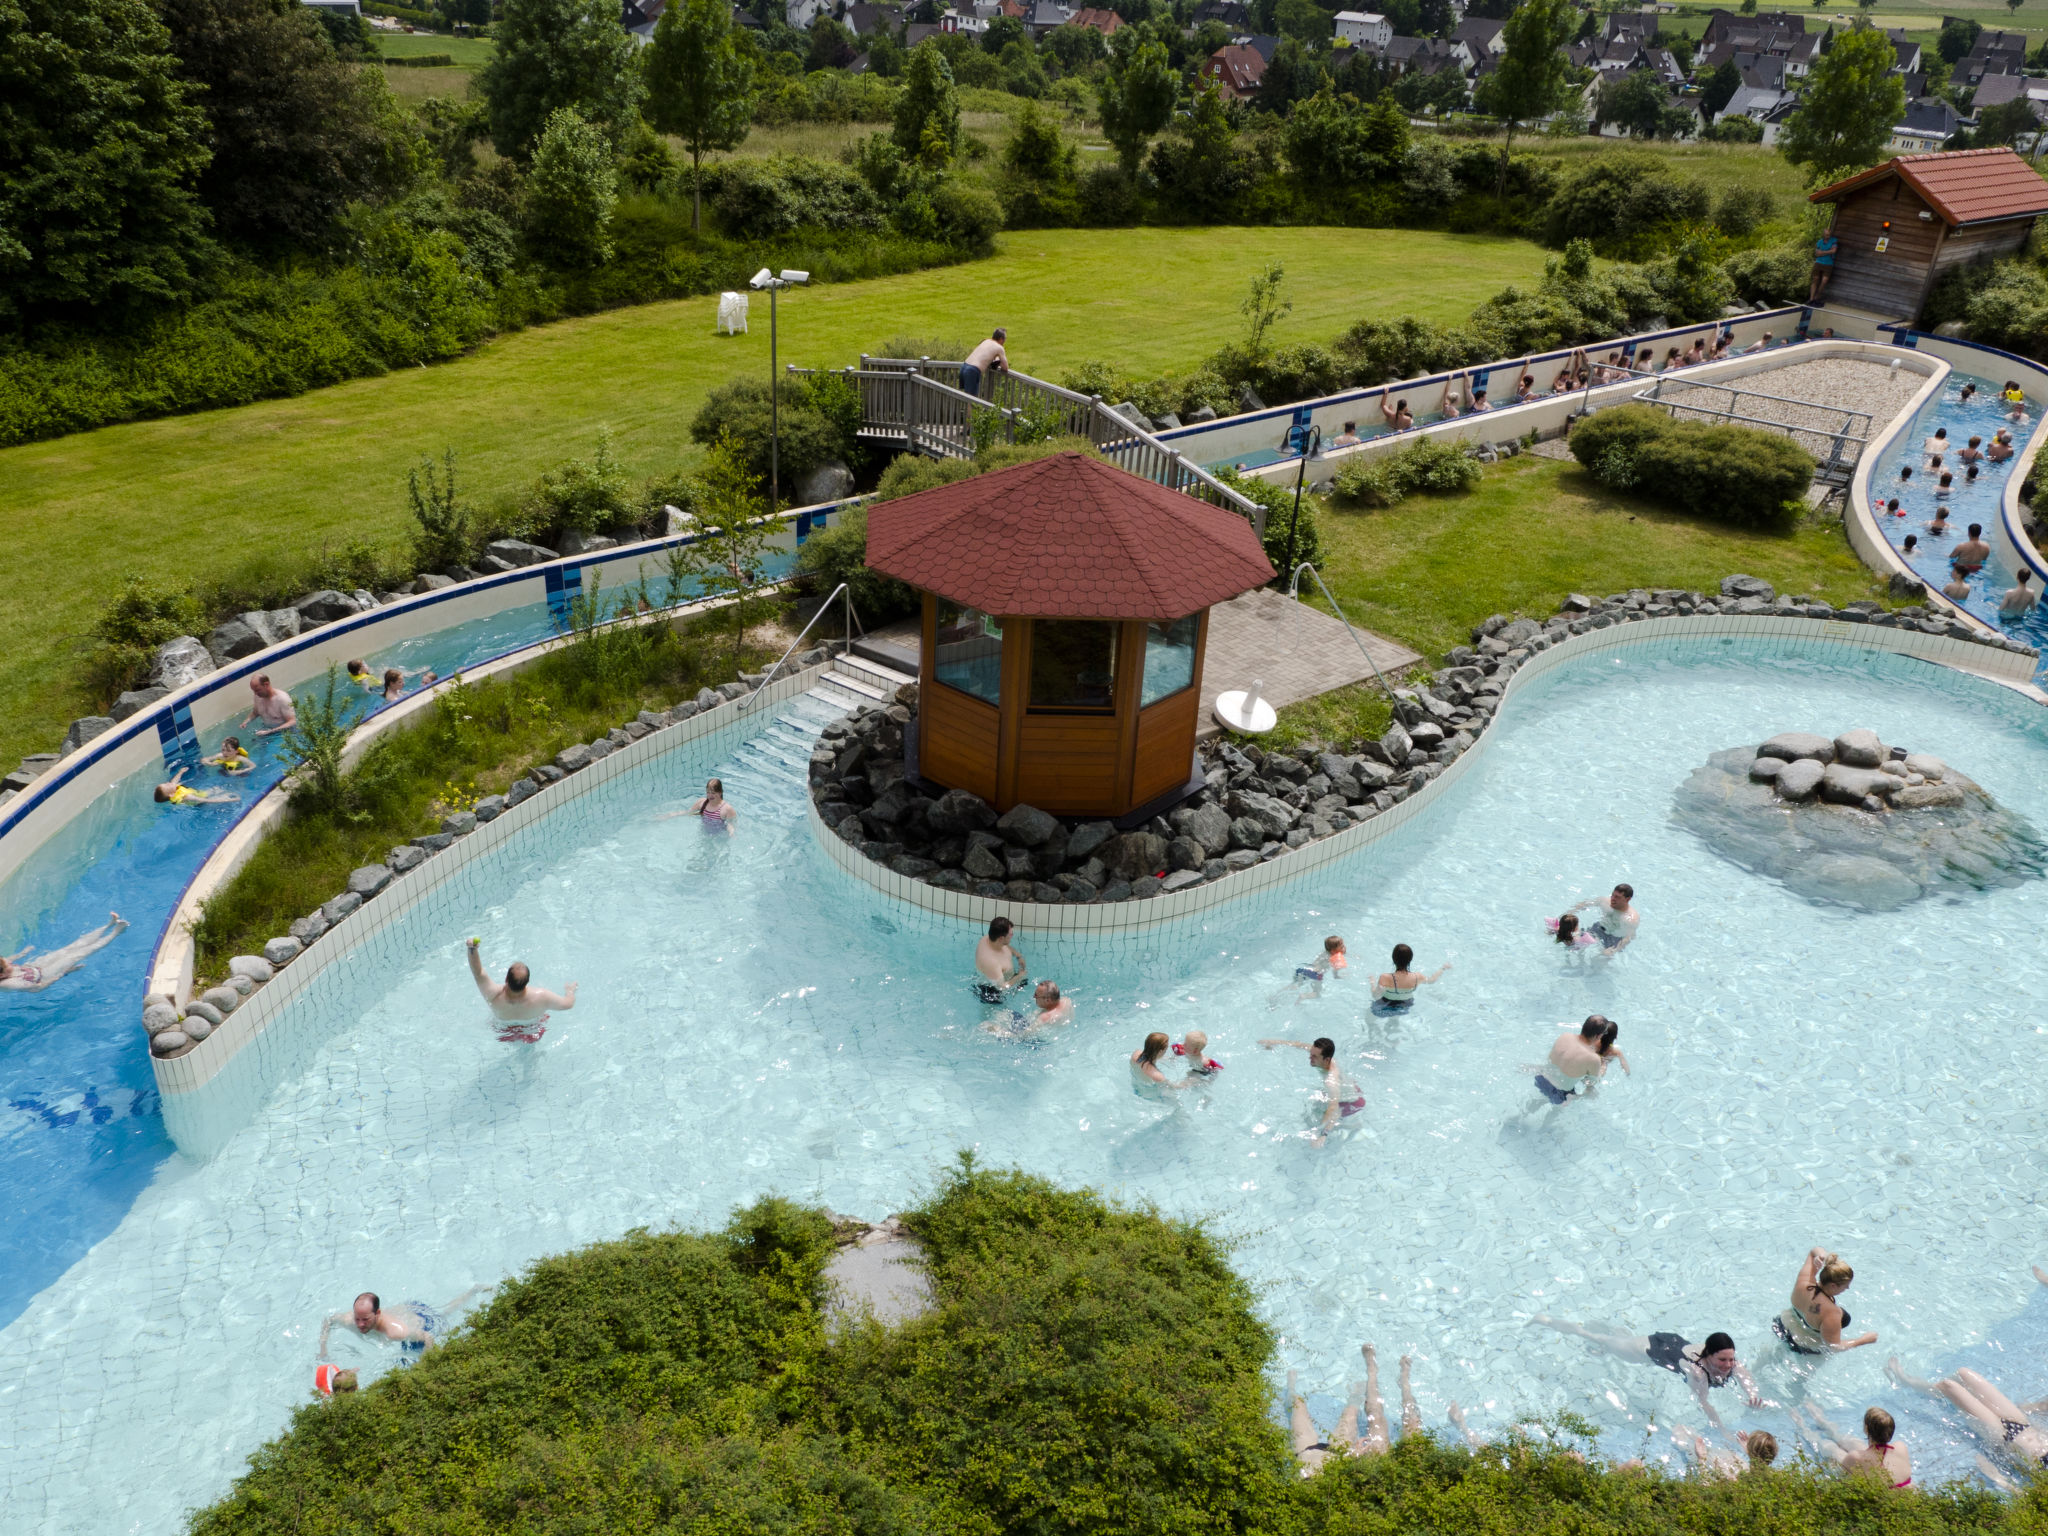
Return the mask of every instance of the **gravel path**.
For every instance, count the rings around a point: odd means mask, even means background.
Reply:
[[[1845,427],[1845,412],[1863,412],[1869,420],[1846,422],[1849,433],[1867,439],[1883,430],[1925,382],[1924,375],[1885,364],[1839,357],[1791,364],[1740,379],[1726,387],[1741,392],[1733,398],[1726,391],[1689,385],[1682,377],[1664,380],[1661,398],[1678,419],[1713,420],[1704,410],[1687,410],[1682,403],[1688,393],[1697,393],[1701,407],[1718,411],[1732,410],[1743,416],[1788,428],[1794,441],[1820,461],[1828,456],[1836,434]]]

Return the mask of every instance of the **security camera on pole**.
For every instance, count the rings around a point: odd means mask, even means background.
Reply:
[[[771,514],[780,511],[779,492],[779,369],[777,357],[776,297],[780,289],[794,285],[807,284],[809,274],[805,271],[785,269],[778,275],[763,267],[750,281],[750,288],[769,291],[771,299]]]

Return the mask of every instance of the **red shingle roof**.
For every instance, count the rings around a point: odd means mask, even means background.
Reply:
[[[1901,155],[1809,195],[1812,202],[1829,202],[1895,173],[1931,204],[1950,227],[2048,213],[2048,183],[2018,154],[2010,148],[1992,149]]]
[[[873,569],[996,616],[1174,620],[1269,582],[1275,574],[1250,523],[1240,515],[1070,451],[876,505],[868,513],[866,563]]]

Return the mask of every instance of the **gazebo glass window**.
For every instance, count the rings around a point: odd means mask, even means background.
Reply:
[[[1000,693],[1002,630],[998,620],[978,610],[941,599],[937,604],[935,673],[938,681],[991,704],[997,704]]]
[[[1035,710],[1108,713],[1114,709],[1115,662],[1120,625],[1112,621],[1039,619],[1032,626],[1029,708]]]
[[[1151,623],[1147,629],[1141,707],[1148,706],[1190,686],[1194,679],[1194,664],[1199,615],[1189,615],[1176,621]]]

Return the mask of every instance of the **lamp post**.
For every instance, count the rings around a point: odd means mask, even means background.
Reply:
[[[1300,507],[1306,466],[1309,459],[1319,453],[1322,441],[1322,428],[1315,424],[1310,429],[1301,454],[1288,537],[1285,568],[1293,569]]]
[[[788,269],[776,274],[764,267],[749,281],[752,289],[769,291],[771,300],[771,514],[779,510],[779,377],[776,296],[781,288],[808,283],[808,272]]]

